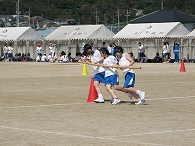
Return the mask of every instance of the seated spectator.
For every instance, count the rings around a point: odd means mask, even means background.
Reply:
[[[155,57],[153,58],[153,62],[157,63],[162,62],[162,58],[160,56],[158,52],[157,52]]]
[[[143,55],[143,63],[146,63],[148,59],[146,55],[144,53]]]
[[[65,63],[68,62],[67,56],[65,52],[63,50],[61,53],[61,62]]]
[[[80,61],[85,61],[86,57],[85,53],[82,53],[81,56]]]
[[[71,53],[69,53],[67,57],[68,57],[68,62],[72,62],[72,60]]]
[[[26,59],[26,61],[33,61],[33,60],[30,55],[30,53],[28,53]]]
[[[46,53],[43,53],[42,57],[41,55],[41,62],[47,62],[47,60]]]
[[[135,57],[131,51],[129,54],[131,58],[135,61]]]
[[[81,58],[81,53],[76,53],[76,56],[73,60],[72,58],[72,62],[78,62]]]

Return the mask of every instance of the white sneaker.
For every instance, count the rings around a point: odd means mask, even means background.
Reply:
[[[104,103],[104,99],[103,98],[99,98],[98,96],[98,98],[94,100],[94,102],[99,103]]]
[[[133,97],[128,91],[127,95],[130,99],[130,101]]]
[[[121,102],[121,100],[119,99],[114,99],[112,103],[112,105],[115,105]]]
[[[145,105],[146,103],[146,101],[144,100],[140,100],[136,103],[134,104],[137,105]]]
[[[142,92],[139,94],[140,100],[144,100],[145,96],[145,92]]]

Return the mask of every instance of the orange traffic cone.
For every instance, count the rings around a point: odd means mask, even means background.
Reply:
[[[95,98],[96,100],[98,96],[97,93],[97,92],[94,86],[94,77],[92,77],[91,80],[90,87],[89,91],[88,98],[87,102],[94,102]]]
[[[182,59],[181,62],[180,72],[186,72],[186,71],[184,63],[184,59]]]

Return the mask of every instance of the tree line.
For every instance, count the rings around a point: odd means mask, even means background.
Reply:
[[[29,7],[31,11],[30,14],[32,16],[41,16],[46,19],[53,20],[58,18],[67,19],[74,19],[80,24],[96,24],[96,23],[108,25],[111,24],[116,25],[119,19],[121,24],[126,24],[127,20],[131,20],[137,17],[156,11],[163,9],[164,10],[177,10],[191,15],[195,15],[195,4],[194,0],[163,0],[78,0],[38,0],[20,0],[20,15],[24,15],[29,13]],[[0,0],[0,15],[16,15],[16,2],[19,0]],[[139,16],[136,15],[139,10],[144,10]]]

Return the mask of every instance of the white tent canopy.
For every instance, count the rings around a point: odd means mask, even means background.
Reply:
[[[171,22],[167,23],[148,23],[130,24],[127,25],[112,38],[117,39],[133,39],[150,38],[180,38],[187,37],[187,34],[189,34],[189,30],[183,26],[180,22]]]
[[[186,36],[190,37],[195,37],[195,29]]]
[[[38,35],[36,31],[30,27],[6,27],[8,28],[3,27],[5,28],[0,28],[0,41],[25,41],[30,40],[28,41],[39,40],[43,40],[43,38],[39,35]]]
[[[108,29],[108,28],[103,25],[73,25],[69,26],[62,26],[60,27],[45,38],[45,40],[51,41],[52,40],[88,40],[92,39],[103,40],[111,40],[114,35],[114,33]]]

